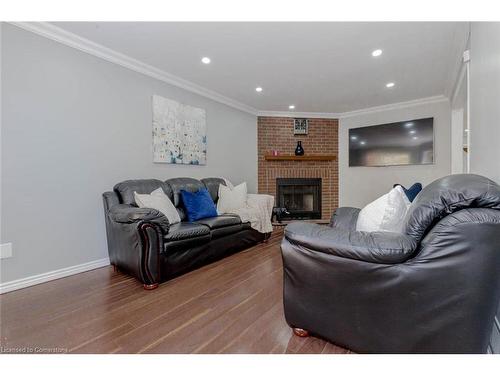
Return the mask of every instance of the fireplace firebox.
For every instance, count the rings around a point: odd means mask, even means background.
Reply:
[[[297,219],[321,219],[321,178],[279,178],[275,180],[277,185],[276,193],[278,207],[286,208],[289,214],[282,218],[286,220]]]

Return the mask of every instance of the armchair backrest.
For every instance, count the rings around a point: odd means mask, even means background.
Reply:
[[[435,224],[446,216],[463,209],[472,208],[488,208],[500,210],[500,186],[493,181],[485,177],[472,174],[457,174],[444,177],[433,182],[424,188],[418,195],[413,202],[406,218],[406,222],[404,226],[406,234],[419,241],[430,231]]]

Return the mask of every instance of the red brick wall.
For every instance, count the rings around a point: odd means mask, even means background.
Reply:
[[[309,126],[308,135],[293,135],[293,118],[279,117],[258,117],[258,189],[260,193],[275,195],[276,191],[276,178],[322,178],[322,219],[329,219],[334,209],[338,206],[338,119],[309,119]],[[332,161],[266,161],[263,156],[271,154],[271,150],[278,150],[281,155],[293,155],[297,144],[300,139],[306,155],[328,155],[332,154],[337,156],[336,160]]]

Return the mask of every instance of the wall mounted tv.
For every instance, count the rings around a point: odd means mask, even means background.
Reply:
[[[434,164],[434,146],[433,117],[413,120],[370,126],[349,129],[349,167],[362,166],[392,166],[399,165]]]

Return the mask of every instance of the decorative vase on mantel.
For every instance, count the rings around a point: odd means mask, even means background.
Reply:
[[[295,151],[295,155],[298,156],[303,156],[304,154],[304,150],[302,146],[301,141],[298,141],[297,144]]]

